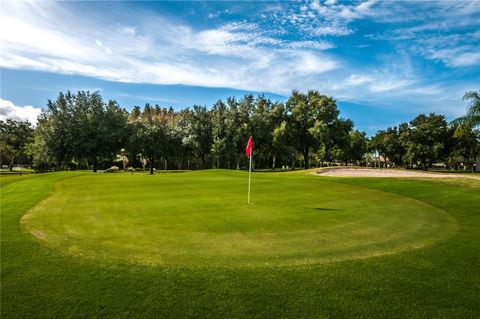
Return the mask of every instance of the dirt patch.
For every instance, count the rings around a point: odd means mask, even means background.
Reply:
[[[464,174],[442,173],[437,173],[414,171],[395,169],[381,169],[359,168],[329,168],[325,169],[321,169],[316,172],[316,174],[324,176],[345,177],[385,177],[408,178],[416,177],[421,178],[470,178],[480,180],[480,174]]]

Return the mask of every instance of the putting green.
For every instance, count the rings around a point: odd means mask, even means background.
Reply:
[[[41,241],[64,252],[81,257],[154,264],[189,266],[205,265],[222,266],[250,266],[311,264],[384,255],[428,246],[451,235],[458,228],[455,219],[443,211],[420,201],[382,191],[335,183],[335,180],[283,173],[274,174],[258,173],[253,175],[252,192],[253,204],[246,205],[246,174],[242,172],[222,171],[204,171],[164,175],[90,174],[66,179],[56,184],[54,193],[27,213],[22,220],[22,225]]]

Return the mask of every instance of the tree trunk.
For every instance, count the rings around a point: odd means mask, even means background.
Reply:
[[[93,172],[96,173],[97,171],[97,158],[95,155],[93,163]]]
[[[272,170],[275,170],[276,168],[276,155],[273,155],[272,160]]]
[[[470,158],[472,159],[472,173],[476,173],[477,168],[476,165],[477,156],[475,154],[474,150],[472,149]]]
[[[153,175],[154,158],[151,158],[150,161],[150,175]]]
[[[309,154],[308,150],[307,150],[303,152],[304,162],[304,168],[307,169],[309,168]]]
[[[164,160],[165,174],[167,173],[167,159],[165,158]]]
[[[9,166],[9,171],[12,172],[13,171],[14,157],[13,155]]]

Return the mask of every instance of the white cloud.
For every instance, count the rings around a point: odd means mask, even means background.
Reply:
[[[346,79],[345,84],[355,86],[373,82],[375,80],[372,76],[363,74],[352,74]]]
[[[134,27],[124,26],[119,29],[119,31],[123,33],[131,35],[135,35],[136,33],[136,28]]]
[[[370,86],[370,90],[375,93],[389,91],[408,86],[413,84],[416,82],[409,80],[383,80],[379,79],[376,81]]]
[[[376,54],[368,66],[359,61],[342,60],[341,53],[335,57],[333,48],[350,45],[348,41],[342,43],[336,38],[357,32],[355,22],[362,19],[371,19],[377,22],[410,21],[409,28],[388,34],[391,42],[420,38],[410,49],[400,47],[398,51],[419,52],[428,59],[442,61],[453,68],[480,64],[480,55],[474,42],[479,40],[480,32],[472,32],[468,43],[461,42],[458,36],[445,37],[421,36],[422,32],[440,32],[452,28],[451,20],[437,18],[422,24],[420,14],[450,14],[449,10],[417,13],[413,9],[405,13],[407,5],[397,2],[358,1],[342,2],[328,0],[309,3],[265,3],[258,14],[259,20],[243,21],[212,26],[216,19],[209,21],[208,28],[195,29],[188,22],[163,17],[156,12],[144,11],[129,12],[128,19],[121,19],[121,5],[109,5],[110,14],[106,17],[101,9],[79,15],[69,6],[84,5],[87,9],[90,5],[73,2],[2,2],[0,13],[0,66],[17,69],[29,69],[68,74],[76,74],[120,82],[191,85],[206,87],[224,87],[288,95],[293,88],[304,89],[312,88],[341,99],[360,100],[378,104],[394,101],[410,102],[448,99],[445,104],[450,106],[462,96],[461,88],[455,91],[446,89],[447,85],[431,81],[398,53],[384,60]],[[366,38],[358,47],[376,46],[372,39],[387,40],[386,34]],[[458,12],[454,15],[458,25],[476,23]],[[456,11],[472,12],[476,7],[455,4]]]
[[[31,106],[16,106],[10,101],[0,98],[0,120],[4,121],[8,119],[19,121],[28,121],[34,125],[37,123],[37,117],[41,114],[41,109]]]
[[[327,0],[322,4],[317,0],[312,1],[308,7],[315,13],[315,17],[321,18],[326,22],[332,23],[343,29],[348,29],[347,26],[349,22],[367,17],[376,15],[374,6],[378,3],[378,0],[367,0],[348,3],[338,3],[334,0]],[[311,16],[307,10],[304,10],[307,16]]]
[[[428,60],[439,61],[451,68],[461,68],[480,64],[480,47],[478,39],[480,39],[480,1],[439,1],[435,2],[417,2],[418,9],[416,11],[421,13],[425,16],[419,19],[413,11],[402,15],[404,20],[409,22],[384,32],[368,35],[371,39],[391,42],[401,50],[419,55]]]
[[[0,66],[19,69],[30,69],[69,74],[76,74],[123,82],[190,85],[210,87],[222,87],[278,93],[289,93],[293,81],[308,87],[311,75],[330,71],[338,66],[336,59],[323,52],[334,46],[325,41],[285,41],[259,28],[257,24],[241,22],[225,24],[212,29],[196,30],[177,21],[170,21],[152,12],[140,12],[130,17],[129,25],[119,26],[117,21],[104,21],[89,14],[75,16],[68,7],[70,3],[36,2],[8,2],[2,4],[0,15],[0,40],[2,44],[0,55]],[[284,78],[271,80],[280,74]],[[297,69],[300,73],[295,74],[291,71]]]
[[[457,66],[469,66],[473,65],[480,64],[480,52],[476,51],[472,52],[467,52],[463,53],[456,57],[452,60],[452,65]]]
[[[451,118],[459,117],[465,110],[461,98],[465,92],[472,89],[472,83],[461,81],[456,82],[448,79],[442,80],[431,80],[423,77],[422,71],[415,68],[415,62],[412,57],[405,55],[392,54],[383,56],[375,67],[362,67],[352,68],[346,64],[343,75],[324,82],[320,88],[321,92],[327,92],[341,101],[346,101],[364,104],[417,114],[434,112],[446,115]]]
[[[430,48],[431,53],[430,58],[436,60],[441,60],[447,65],[451,67],[467,67],[473,65],[480,64],[480,52],[476,49],[471,47],[465,46],[459,46],[461,47],[448,48],[435,50]]]
[[[316,41],[310,40],[306,40],[302,41],[297,41],[286,43],[285,46],[292,49],[309,49],[326,50],[334,48],[335,46],[333,43],[325,41],[315,40]]]
[[[312,31],[317,35],[321,35],[326,36],[324,35],[342,36],[351,34],[354,31],[349,28],[348,27],[335,24],[331,25],[321,26]]]
[[[316,55],[310,52],[298,52],[299,59],[293,62],[297,64],[295,69],[298,73],[296,74],[317,74],[329,71],[335,69],[337,65],[337,63],[333,61],[325,61],[320,58]],[[297,54],[296,52],[292,54]]]

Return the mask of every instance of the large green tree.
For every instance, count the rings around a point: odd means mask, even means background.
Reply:
[[[31,124],[27,121],[17,121],[9,119],[5,121],[0,121],[0,168],[4,162],[8,162],[10,171],[12,171],[13,166],[16,161],[26,160],[28,155],[25,147],[33,141],[34,131]]]
[[[270,99],[268,99],[261,95],[256,98],[254,102],[254,107],[250,118],[251,134],[254,138],[255,148],[255,153],[253,159],[256,165],[264,167],[268,167],[268,163],[270,163],[273,150],[272,145],[272,132],[275,126],[275,120],[273,113],[273,104]],[[246,146],[246,141],[244,143]]]
[[[244,152],[247,140],[250,133],[250,116],[248,110],[248,102],[246,103],[241,100],[239,101],[232,97],[227,99],[227,103],[229,111],[226,119],[227,127],[227,151],[229,155],[228,165],[230,168],[230,163],[235,163],[235,168],[238,170],[241,166],[241,162],[244,157]],[[252,99],[248,98],[250,102]]]
[[[213,143],[212,128],[211,113],[205,106],[201,106],[195,105],[191,114],[191,129],[194,141],[195,141],[195,152],[198,159],[200,159],[203,169],[207,169],[208,158],[211,152],[212,144]]]
[[[352,150],[352,146],[351,133],[353,129],[353,122],[348,119],[338,119],[334,121],[332,126],[330,127],[333,144],[333,150],[332,154],[335,160],[344,162],[347,167],[349,160],[351,160]]]
[[[378,151],[385,159],[389,165],[402,166],[404,158],[406,154],[406,150],[402,142],[401,138],[401,134],[408,130],[408,124],[404,123],[396,127],[390,127],[385,130],[381,130],[376,133],[371,139],[369,147],[371,150]]]
[[[298,91],[293,91],[286,104],[289,117],[289,124],[288,128],[289,132],[291,145],[303,156],[305,169],[310,167],[309,155],[311,150],[314,146],[318,145],[320,140],[332,140],[331,136],[327,137],[324,133],[338,120],[339,112],[336,105],[336,101],[333,98],[322,95],[317,91],[313,90],[309,90],[306,94]],[[325,147],[330,147],[330,144]]]
[[[134,153],[139,154],[148,160],[150,173],[153,175],[156,161],[163,157],[167,156],[169,139],[168,132],[168,122],[173,120],[170,115],[162,110],[153,108],[147,104],[142,113],[137,119],[130,124],[132,132],[130,139],[129,147]]]
[[[26,151],[32,159],[32,167],[37,171],[47,171],[51,169],[55,163],[55,160],[52,156],[48,147],[47,146],[44,137],[45,133],[41,131],[48,128],[44,126],[37,126],[34,133],[34,137],[33,141],[26,146]]]
[[[211,111],[212,127],[212,156],[214,157],[215,161],[214,161],[217,168],[223,167],[227,157],[227,119],[228,110],[226,104],[222,100],[218,100],[213,106]]]
[[[410,129],[404,133],[403,140],[407,151],[406,154],[406,158],[416,163],[420,163],[425,170],[435,162],[443,160],[441,156],[445,148],[448,135],[448,128],[445,116],[432,113],[429,115],[421,114],[411,121],[410,122]]]
[[[83,121],[74,118],[73,106],[74,95],[69,91],[65,94],[60,92],[56,100],[48,100],[46,108],[43,110],[38,119],[39,132],[42,134],[41,138],[50,155],[53,159],[57,168],[63,168],[66,162],[71,160],[74,156],[75,139],[77,138],[81,140],[86,138],[83,133],[79,135],[75,128],[80,126],[79,122],[83,124]]]
[[[288,144],[288,136],[287,125],[288,127],[287,119],[288,119],[285,107],[282,103],[275,103],[270,111],[269,115],[271,128],[271,142],[270,142],[272,161],[272,169],[276,169],[277,158],[282,157],[287,157],[290,152],[291,154]]]
[[[348,152],[346,158],[347,161],[354,161],[358,163],[363,159],[367,150],[367,140],[366,133],[358,130],[351,130],[349,133],[349,139]]]
[[[254,137],[254,165],[261,167],[274,167],[284,164],[290,164],[290,160],[298,158],[308,169],[311,155],[315,156],[320,163],[342,162],[346,164],[352,161],[359,162],[364,152],[365,134],[355,130],[351,120],[341,118],[335,100],[314,90],[303,93],[294,90],[286,104],[272,102],[263,96],[246,95],[239,99],[231,98],[217,101],[210,110],[204,106],[195,106],[191,109],[174,110],[146,104],[144,108],[134,107],[129,114],[114,101],[105,102],[98,92],[60,93],[56,100],[48,102],[47,108],[40,117],[34,144],[29,148],[30,154],[39,153],[33,160],[41,166],[49,167],[52,162],[59,167],[77,167],[82,163],[91,163],[96,171],[97,161],[110,164],[121,149],[125,149],[132,164],[149,162],[151,172],[162,159],[163,167],[208,168],[212,166],[225,168],[242,167],[246,162],[244,151],[249,135]],[[387,159],[398,165],[408,156],[411,160],[429,164],[446,156],[450,145],[443,145],[440,152],[429,152],[428,143],[420,142],[423,128],[419,129],[413,123],[405,129],[392,128],[379,132],[372,140],[371,146],[377,147]],[[429,126],[419,121],[419,127]],[[439,143],[433,149],[438,150]]]
[[[114,101],[104,102],[102,97],[98,91],[93,93],[80,91],[75,94],[68,92],[66,94],[60,93],[56,100],[49,100],[46,108],[39,118],[39,141],[48,149],[49,153],[55,160],[58,167],[63,168],[66,164],[85,160],[92,163],[93,172],[96,172],[99,158],[107,158],[110,162],[114,159],[117,152],[125,145],[128,132],[126,124],[128,113]]]

